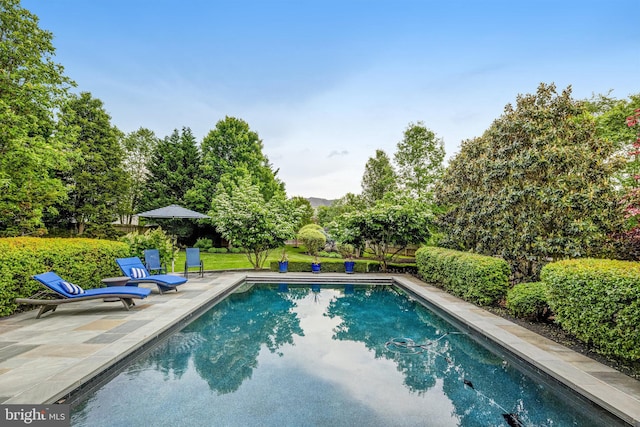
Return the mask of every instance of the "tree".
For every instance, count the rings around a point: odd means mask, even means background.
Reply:
[[[364,244],[373,251],[375,257],[380,263],[383,271],[387,270],[387,262],[393,258],[410,244],[420,244],[426,242],[431,234],[430,229],[433,222],[433,216],[429,207],[421,200],[405,196],[388,196],[387,198],[377,201],[374,205],[362,210],[348,212],[337,218],[333,230],[336,240],[344,244],[350,244],[356,247],[362,247]]]
[[[295,206],[298,210],[300,214],[299,222],[295,226],[295,230],[298,230],[304,226],[313,222],[314,211],[312,206],[308,199],[300,196],[295,196],[290,199],[293,206]]]
[[[199,171],[200,161],[200,155],[195,138],[189,127],[183,127],[180,133],[176,128],[171,135],[159,141],[152,151],[150,159],[147,163],[148,175],[143,196],[140,201],[139,210],[149,210],[173,204],[178,204],[191,209],[197,209],[194,205],[187,202],[186,192],[192,187]],[[192,234],[195,226],[192,220],[154,220],[167,229],[171,228],[175,235],[184,237]]]
[[[77,129],[77,134],[71,144],[73,152],[70,170],[63,174],[63,180],[69,189],[68,200],[59,206],[61,220],[73,226],[77,235],[83,235],[88,224],[92,226],[92,233],[101,234],[115,219],[116,206],[124,176],[122,168],[123,153],[119,144],[120,131],[109,123],[111,119],[104,109],[102,101],[92,97],[90,93],[84,92],[79,95],[73,95],[62,107],[59,121],[68,127]]]
[[[397,168],[398,180],[402,188],[413,196],[430,198],[434,183],[440,178],[443,172],[443,162],[445,154],[443,140],[436,137],[435,133],[425,127],[423,122],[410,123],[404,133],[403,140],[398,143],[394,158]]]
[[[253,183],[258,186],[265,200],[269,200],[274,194],[284,190],[284,184],[276,178],[277,172],[273,170],[268,158],[263,154],[263,144],[256,132],[250,130],[249,125],[243,120],[228,116],[217,122],[215,129],[211,130],[201,143],[202,161],[199,173],[193,189],[189,191],[187,198],[194,209],[207,209],[215,195],[216,187],[222,176],[244,168],[248,170],[252,177]]]
[[[330,206],[318,206],[316,214],[316,219],[318,224],[324,227],[326,227],[339,216],[344,213],[360,209],[364,209],[366,206],[366,202],[362,196],[351,193],[348,193],[340,199],[334,201]]]
[[[372,205],[377,201],[382,199],[386,193],[392,192],[397,189],[397,178],[392,166],[389,158],[383,150],[376,150],[376,155],[368,160],[365,166],[365,171],[361,182],[362,190],[362,195],[367,204]]]
[[[124,154],[123,167],[125,175],[125,183],[120,192],[118,207],[117,211],[122,224],[131,224],[132,217],[138,210],[141,199],[144,197],[149,172],[147,166],[151,161],[151,156],[155,148],[158,143],[158,139],[150,129],[140,128],[139,129],[126,135],[120,142]]]
[[[255,269],[261,269],[266,260],[270,250],[280,247],[295,234],[294,226],[299,220],[299,214],[291,202],[285,199],[284,192],[277,192],[267,202],[262,194],[258,185],[254,184],[251,175],[239,175],[238,181],[234,181],[233,177],[238,175],[226,175],[218,185],[215,197],[209,214],[219,233],[233,245],[244,249],[249,261]]]
[[[640,157],[637,148],[633,146],[636,142],[636,134],[633,128],[625,124],[626,119],[632,114],[634,110],[640,108],[640,94],[635,94],[626,99],[618,99],[605,95],[594,96],[586,102],[586,107],[593,115],[595,119],[596,133],[597,137],[610,142],[615,145],[617,153],[628,154],[626,166],[615,177],[618,184],[626,188],[634,188],[636,184],[635,176],[640,174]]]
[[[536,94],[518,95],[516,107],[507,104],[504,112],[481,137],[463,142],[460,152],[450,162],[437,194],[440,202],[449,208],[440,220],[446,234],[441,243],[445,246],[490,255],[502,255],[511,265],[513,270],[528,278],[537,277],[539,267],[547,260],[599,254],[609,232],[620,215],[610,177],[620,164],[613,155],[616,147],[612,142],[596,138],[595,124],[585,105],[572,99],[570,87],[557,95],[555,85],[540,84]]]
[[[46,212],[57,213],[50,207],[56,202],[64,199],[66,192],[62,182],[55,175],[67,167],[67,162],[65,146],[70,133],[67,129],[56,129],[54,123],[54,113],[64,102],[68,89],[75,83],[64,75],[62,66],[53,62],[55,51],[52,42],[53,34],[38,27],[38,18],[20,5],[19,0],[1,0],[0,6],[0,235],[16,235],[46,232],[42,218]]]

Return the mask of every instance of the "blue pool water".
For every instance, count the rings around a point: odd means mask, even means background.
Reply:
[[[112,380],[72,410],[72,425],[83,426],[376,426],[506,426],[511,425],[534,426],[604,426],[608,421],[578,405],[568,394],[532,380],[433,313],[391,286],[315,286],[257,285],[240,293],[233,294],[127,367]]]

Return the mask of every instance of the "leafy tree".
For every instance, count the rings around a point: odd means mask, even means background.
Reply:
[[[65,197],[66,191],[56,174],[67,167],[65,145],[70,134],[65,128],[63,132],[55,132],[54,113],[62,104],[73,81],[63,75],[63,67],[52,60],[56,50],[52,43],[53,34],[38,27],[38,18],[20,5],[19,0],[1,0],[0,5],[0,235],[16,235],[46,232],[42,217],[46,212],[55,213],[51,206]]]
[[[410,123],[404,133],[403,140],[398,143],[394,159],[397,166],[398,180],[404,190],[417,197],[430,197],[434,184],[441,176],[443,172],[443,162],[445,154],[443,140],[439,138],[421,122]]]
[[[626,125],[625,121],[636,109],[640,108],[640,94],[635,94],[626,99],[618,99],[605,95],[593,96],[586,104],[586,108],[594,115],[597,137],[610,142],[615,145],[617,153],[628,154],[626,166],[616,176],[617,183],[626,188],[634,188],[637,184],[636,176],[640,175],[640,151],[634,146],[637,136],[634,129]]]
[[[364,244],[373,251],[375,257],[380,263],[384,272],[387,268],[387,262],[411,244],[420,244],[426,242],[431,234],[430,229],[433,222],[433,216],[428,205],[418,199],[398,195],[377,201],[374,205],[362,210],[352,211],[344,214],[337,218],[333,228],[334,237],[341,243],[351,244],[361,248]]]
[[[116,205],[123,182],[123,172],[122,167],[123,153],[119,144],[120,131],[109,123],[111,119],[104,109],[102,101],[92,97],[90,93],[84,92],[79,95],[74,95],[63,105],[59,119],[65,126],[77,128],[77,135],[71,143],[73,154],[71,169],[63,175],[63,180],[69,188],[69,200],[59,205],[61,221],[71,223],[78,235],[84,234],[87,225],[91,225],[94,234],[103,233],[115,219]]]
[[[284,192],[278,192],[266,201],[258,185],[253,183],[252,177],[248,174],[238,176],[238,181],[231,179],[238,175],[225,175],[218,185],[216,194],[209,214],[219,233],[233,245],[244,249],[250,262],[255,269],[261,269],[268,256],[270,250],[280,247],[289,239],[293,237],[295,232],[294,227],[299,220],[299,215],[297,210],[290,201],[286,200]]]
[[[318,224],[324,227],[326,227],[339,216],[344,213],[360,209],[364,209],[366,205],[364,198],[360,195],[356,195],[352,193],[348,193],[340,199],[334,201],[330,206],[318,206],[316,214],[316,219]]]
[[[463,142],[460,152],[450,162],[438,193],[440,202],[450,208],[441,221],[446,234],[441,244],[457,249],[470,250],[489,255],[501,255],[511,264],[513,269],[526,277],[536,277],[540,264],[546,260],[597,254],[602,249],[606,235],[620,215],[610,177],[620,164],[613,156],[615,144],[597,138],[595,124],[585,105],[572,99],[570,87],[557,95],[555,85],[540,84],[536,94],[518,95],[516,107],[507,104],[504,112],[481,137]]]
[[[376,150],[376,155],[368,160],[365,166],[365,171],[361,183],[362,191],[362,195],[367,204],[372,205],[377,201],[382,199],[386,193],[394,192],[397,188],[397,178],[389,158],[383,150]]]
[[[312,206],[308,199],[300,196],[295,196],[290,199],[293,205],[298,209],[300,213],[300,217],[299,221],[296,225],[295,229],[298,230],[304,226],[313,222],[314,211]]]
[[[245,121],[232,117],[225,117],[225,119],[217,122],[215,129],[211,130],[201,143],[202,161],[198,177],[187,197],[190,204],[195,209],[207,209],[215,195],[216,187],[222,176],[235,172],[243,168],[247,169],[252,177],[252,183],[258,186],[265,200],[269,200],[275,194],[284,190],[284,184],[276,178],[277,172],[273,170],[267,158],[263,153],[263,144],[256,132],[250,130],[249,126]]]
[[[125,174],[125,184],[121,190],[119,199],[118,212],[121,224],[131,224],[132,217],[138,210],[140,202],[144,195],[149,173],[147,166],[151,161],[151,156],[154,149],[158,143],[158,139],[150,129],[140,128],[139,129],[126,135],[120,141],[124,156],[123,167]]]

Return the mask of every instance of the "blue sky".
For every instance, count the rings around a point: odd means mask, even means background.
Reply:
[[[640,92],[640,26],[636,25],[640,0],[509,0],[408,1],[346,0],[339,1],[97,0],[23,0],[22,5],[40,18],[40,27],[53,32],[57,63],[64,65],[66,74],[78,83],[77,91],[87,91],[102,100],[115,126],[127,133],[146,126],[162,138],[186,125],[200,141],[225,115],[243,118],[264,142],[264,151],[285,183],[289,196],[337,198],[348,192],[359,193],[365,162],[381,148],[391,156],[409,123],[421,121],[444,140],[447,158],[457,153],[462,140],[481,135],[519,93],[533,93],[540,82],[555,83],[561,89],[572,84],[575,99],[610,91],[619,99]]]

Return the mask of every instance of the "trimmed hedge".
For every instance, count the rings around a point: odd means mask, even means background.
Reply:
[[[36,274],[53,271],[67,280],[87,289],[101,287],[100,278],[122,275],[114,259],[129,256],[129,247],[127,243],[103,240],[75,238],[47,238],[20,237],[16,238],[0,238],[0,316],[7,316],[16,311],[15,298],[26,298],[45,288],[30,277]]]
[[[354,273],[359,273],[380,272],[380,264],[376,261],[355,260],[354,269]],[[321,272],[332,272],[345,273],[344,259],[335,261],[321,260]],[[400,273],[415,274],[417,270],[416,265],[406,264],[388,264],[388,273]],[[311,272],[311,261],[288,261],[288,272]],[[269,265],[270,271],[279,271],[278,261],[272,261]]]
[[[588,259],[560,261],[548,264],[541,270],[541,279],[548,285],[548,298],[549,304],[562,328],[595,347],[598,352],[605,355],[612,355],[631,360],[640,360],[640,335],[637,330],[640,323],[640,263],[627,261]]]
[[[510,269],[508,265],[503,259],[436,247],[422,247],[416,253],[416,261],[418,272],[423,280],[441,287],[450,293],[478,305],[494,305],[504,298],[509,288],[509,281]]]
[[[525,283],[517,284],[507,292],[506,303],[506,307],[512,315],[520,318],[537,321],[543,320],[551,314],[547,300],[547,285],[543,282],[531,282]]]

